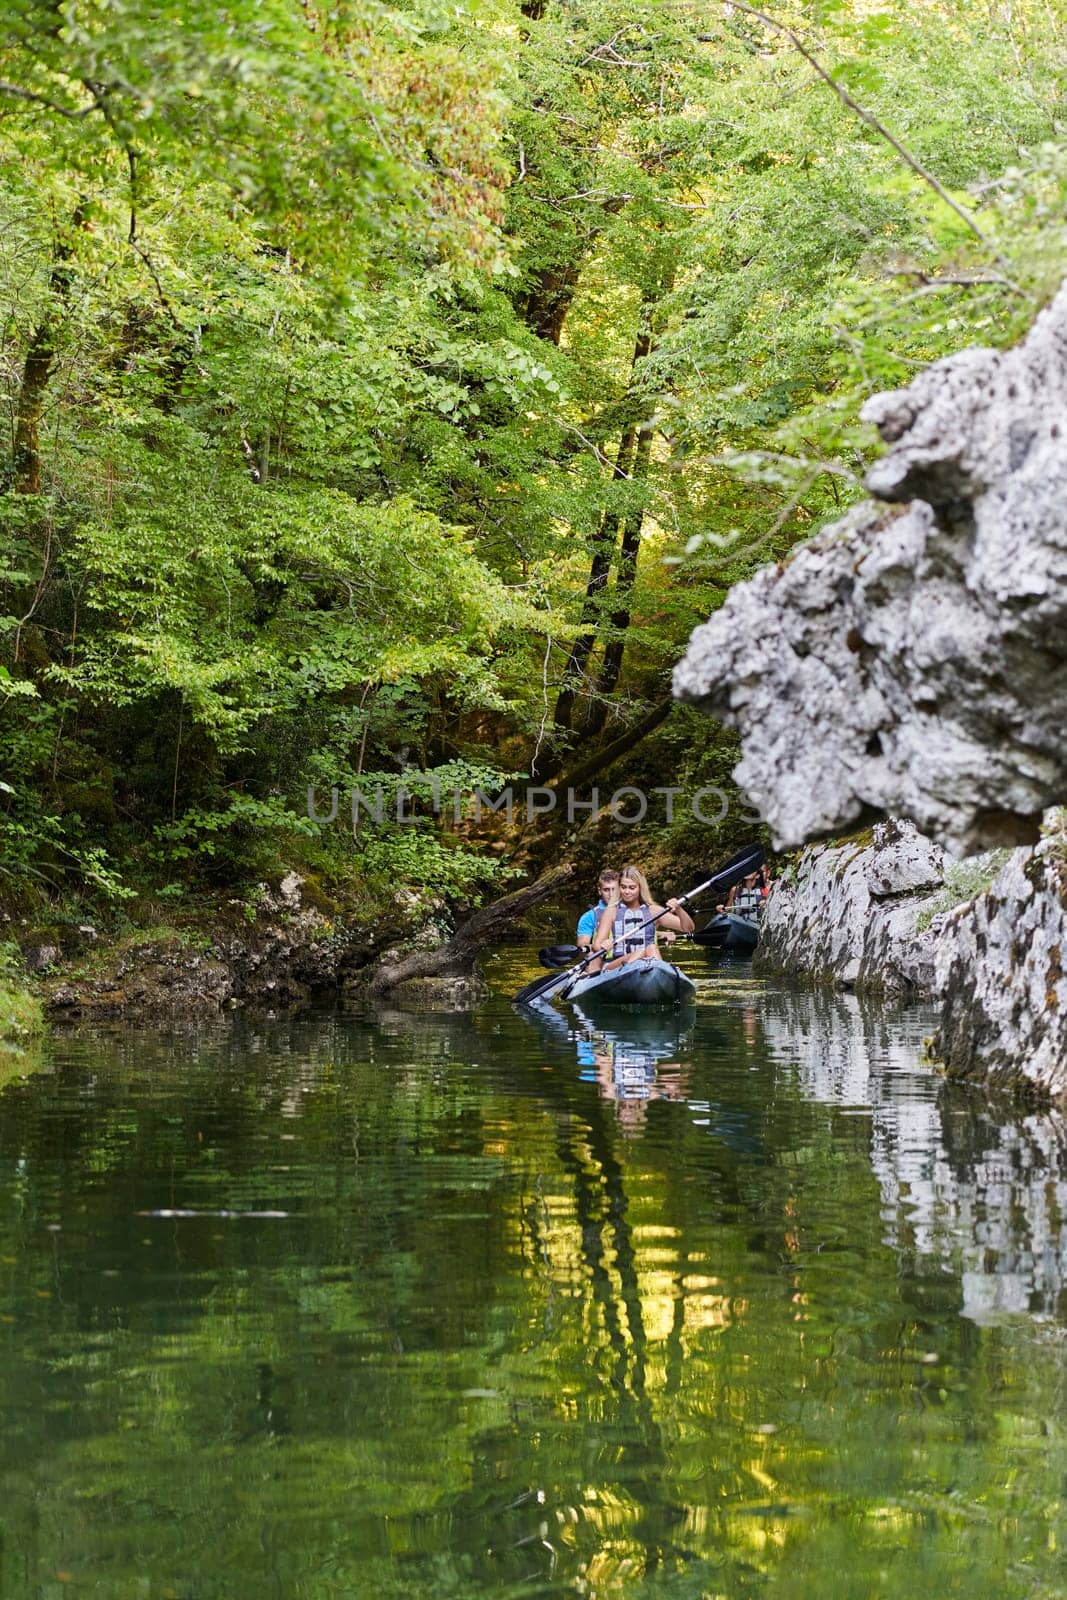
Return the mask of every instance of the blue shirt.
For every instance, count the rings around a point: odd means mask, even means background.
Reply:
[[[606,903],[599,899],[597,905],[593,908],[587,909],[578,920],[576,934],[578,938],[587,937],[590,941],[594,938],[600,915],[606,908]]]

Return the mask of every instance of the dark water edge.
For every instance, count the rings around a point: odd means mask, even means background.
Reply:
[[[919,1060],[930,1014],[864,1012],[853,1000],[768,989],[737,968],[705,969],[696,1010],[665,1022],[517,1017],[503,997],[530,973],[512,950],[489,966],[499,995],[474,1015],[318,1012],[276,1021],[235,1018],[170,1035],[116,1025],[53,1038],[46,1069],[0,1090],[0,1596],[176,1596],[635,1597],[944,1595],[1046,1597],[1064,1593],[1064,1406],[1067,1130],[1057,1113],[1023,1115],[946,1084]]]

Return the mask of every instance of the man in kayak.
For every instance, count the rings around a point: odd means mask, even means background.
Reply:
[[[606,868],[601,870],[598,879],[598,903],[583,912],[577,923],[576,943],[579,950],[584,953],[589,950],[593,942],[600,916],[606,908],[608,898],[616,887],[618,882],[618,874],[614,869]]]
[[[644,873],[635,866],[626,866],[622,870],[598,922],[595,945],[598,950],[615,952],[614,958],[604,964],[603,970],[610,970],[628,962],[659,956],[656,946],[657,927],[690,934],[694,929],[693,920],[677,898],[669,899],[664,907],[653,901]],[[596,970],[600,964],[592,962],[589,971]]]

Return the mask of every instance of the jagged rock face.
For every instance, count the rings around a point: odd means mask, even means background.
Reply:
[[[790,881],[777,883],[764,912],[757,955],[760,971],[802,972],[821,981],[897,996],[932,993],[934,978],[934,935],[916,930],[921,913],[933,905],[943,882],[945,854],[908,822],[876,825],[872,840],[804,852]]]
[[[1061,1101],[1067,1093],[1067,867],[1057,841],[1044,841],[1037,851],[1016,850],[987,891],[944,918],[937,934],[934,989],[942,1002],[941,1025],[931,1046],[956,1077],[979,1076],[985,1081],[1015,1086],[1028,1082]]]
[[[1037,321],[1023,344],[1005,353],[975,349],[933,365],[905,390],[870,400],[863,415],[878,426],[890,449],[868,474],[868,486],[879,499],[911,503],[892,515],[866,503],[826,530],[781,568],[771,567],[732,590],[721,610],[695,632],[674,679],[675,693],[742,731],[742,759],[734,775],[768,820],[780,848],[826,836],[875,815],[905,816],[958,855],[1036,839],[1040,813],[1067,795],[1067,302],[1065,289]]]

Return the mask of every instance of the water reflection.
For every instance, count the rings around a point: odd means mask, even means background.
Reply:
[[[596,1084],[600,1097],[613,1105],[621,1129],[632,1136],[645,1127],[648,1103],[658,1100],[679,1101],[686,1097],[693,1065],[678,1059],[686,1050],[693,1032],[693,1011],[689,1008],[679,1011],[616,1010],[606,1022],[603,1016],[593,1016],[576,1004],[571,1007],[569,1019],[548,1004],[523,1007],[520,1012],[552,1049],[573,1050],[579,1080]]]
[[[863,1006],[854,995],[768,994],[761,1009],[767,1045],[775,1059],[792,1067],[805,1094],[819,1102],[870,1111],[870,1158],[881,1189],[885,1239],[915,1271],[935,1266],[960,1277],[962,1314],[980,1324],[1011,1315],[1064,1319],[1067,1308],[1067,1122],[1056,1109],[1028,1115],[988,1091],[949,1085],[922,1063],[924,1037],[933,1030],[930,1013],[919,1010],[894,1014]]]
[[[925,1018],[883,1019],[843,1000],[774,994],[740,973],[715,977],[691,1015],[597,1019],[551,1011],[532,1026],[502,1002],[465,1017],[404,1012],[229,1022],[188,1035],[80,1034],[55,1046],[54,1071],[0,1093],[0,1547],[3,1594],[200,1595],[209,1600],[375,1594],[390,1600],[665,1600],[897,1596],[965,1592],[974,1600],[1027,1600],[1059,1592],[1066,1527],[1057,1485],[1067,1477],[1060,1352],[1022,1317],[980,1327],[982,1293],[1046,1314],[1059,1285],[1062,1140],[1049,1118],[1000,1125],[916,1063]]]

